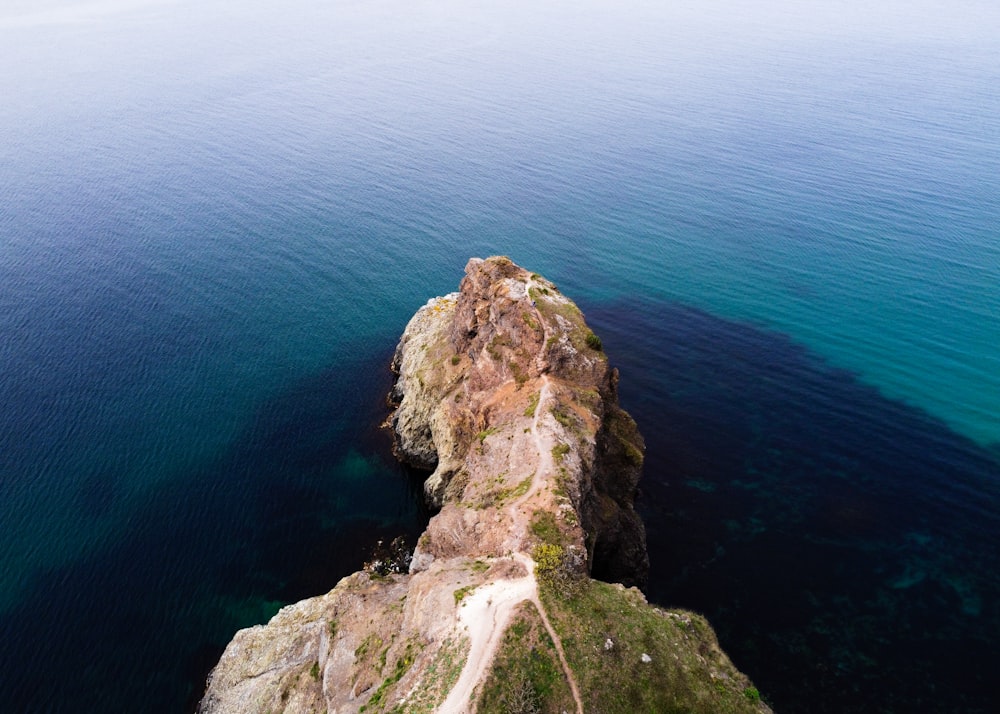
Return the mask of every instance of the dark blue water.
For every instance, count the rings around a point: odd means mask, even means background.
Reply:
[[[6,2],[0,13],[0,677],[0,696],[19,711],[180,711],[197,697],[206,672],[235,629],[266,620],[282,603],[327,590],[382,538],[419,531],[424,518],[411,477],[394,464],[382,431],[387,359],[409,315],[430,296],[454,290],[469,255],[505,254],[553,279],[584,306],[623,372],[623,396],[651,446],[642,505],[649,525],[655,599],[707,612],[734,658],[781,711],[988,711],[996,622],[1000,340],[1000,10],[988,3],[796,3],[589,3],[313,2],[230,4],[188,0]]]
[[[781,335],[728,321],[683,305],[636,301],[591,311],[588,316],[623,371],[621,399],[644,429],[648,449],[639,504],[648,532],[652,576],[648,594],[653,600],[691,607],[708,615],[735,661],[746,665],[768,699],[790,710],[820,712],[992,711],[995,705],[994,670],[1000,662],[994,639],[1000,628],[1000,552],[1000,459],[924,412],[895,401]]]

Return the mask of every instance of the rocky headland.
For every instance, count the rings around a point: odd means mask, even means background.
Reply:
[[[648,568],[643,526],[633,507],[645,447],[635,423],[617,404],[617,375],[578,308],[550,282],[502,257],[470,260],[458,292],[428,301],[407,324],[392,363],[397,378],[390,397],[396,456],[429,474],[424,485],[426,499],[438,510],[415,547],[407,572],[390,572],[376,564],[341,580],[331,592],[284,608],[268,624],[239,631],[210,675],[200,713],[271,712],[768,712],[757,691],[720,650],[709,624],[697,614],[648,606],[640,590]]]

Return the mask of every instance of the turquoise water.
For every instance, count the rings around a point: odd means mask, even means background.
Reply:
[[[653,454],[702,442],[698,420],[715,413],[721,450],[752,466],[776,447],[743,421],[783,424],[781,453],[800,466],[775,469],[762,497],[739,490],[739,502],[775,504],[806,458],[870,464],[847,475],[895,472],[899,460],[870,458],[880,443],[902,444],[929,464],[947,442],[949,478],[970,486],[944,500],[931,472],[895,484],[948,534],[975,513],[989,534],[1000,431],[1000,47],[1000,10],[988,3],[797,4],[794,10],[764,2],[679,4],[376,2],[221,3],[184,0],[7,3],[0,12],[0,443],[0,688],[19,710],[123,710],[140,693],[179,710],[235,628],[261,621],[281,603],[325,590],[358,564],[377,538],[419,530],[423,517],[411,480],[393,462],[379,430],[388,356],[409,315],[430,296],[454,290],[469,255],[505,254],[554,280],[607,326],[634,324],[635,346],[621,341],[624,376],[647,389],[630,397]],[[690,308],[713,318],[682,338],[714,335],[719,370],[751,360],[742,330],[795,347],[766,351],[777,372],[751,372],[753,383],[804,391],[804,399],[787,403],[760,396],[758,412],[728,396],[749,384],[703,368],[706,360],[679,360],[683,374],[663,374],[664,323]],[[969,610],[972,621],[949,632],[997,631],[995,610],[969,605],[999,591],[995,578],[910,600]],[[718,590],[661,573],[656,597],[727,616]],[[847,404],[879,424],[835,448],[838,428],[796,441],[794,423],[823,423]],[[795,648],[755,655],[747,633],[722,619],[738,664],[767,682],[767,662]],[[725,463],[687,475],[694,492],[722,498],[747,466]],[[895,593],[954,578],[939,552],[935,568],[900,566]],[[787,711],[828,679],[832,698],[844,682],[814,674],[780,692]],[[783,365],[802,360],[809,375],[833,370],[862,392],[841,392],[824,379],[793,380]],[[652,489],[647,513],[683,523],[672,502],[684,494]],[[786,540],[768,546],[779,564],[805,525],[798,516],[781,523]],[[656,455],[649,483],[677,482],[678,464]],[[852,597],[825,580],[816,601],[880,598],[880,589]],[[850,570],[864,538],[856,536],[835,567]],[[894,635],[860,628],[851,648]],[[885,523],[899,522],[893,503],[875,499]],[[973,536],[932,540],[958,553]],[[42,676],[54,668],[77,673],[56,686]],[[955,680],[975,712],[977,686]],[[764,603],[739,618],[766,620]],[[693,546],[690,562],[680,568],[711,561]]]

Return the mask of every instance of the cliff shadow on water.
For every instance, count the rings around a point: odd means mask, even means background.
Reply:
[[[427,521],[418,481],[391,456],[391,436],[378,426],[387,413],[384,397],[392,381],[388,368],[392,344],[372,356],[342,360],[321,371],[301,377],[259,404],[236,439],[206,464],[158,488],[135,512],[122,534],[84,560],[36,575],[20,603],[0,615],[0,686],[7,711],[127,711],[164,712],[193,711],[204,691],[206,677],[236,629],[265,622],[283,605],[330,590],[340,578],[360,568],[378,542],[404,534],[413,543]],[[93,505],[83,498],[81,509]]]
[[[928,414],[894,400],[780,334],[722,319],[679,304],[632,301],[583,308],[622,373],[620,397],[646,437],[647,451],[638,507],[646,525],[651,565],[649,596],[660,605],[688,607],[706,614],[735,663],[754,679],[777,712],[987,712],[996,704],[993,677],[1000,664],[996,642],[1000,632],[1000,461],[991,451],[954,432]]]

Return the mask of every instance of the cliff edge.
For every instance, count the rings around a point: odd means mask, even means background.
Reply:
[[[643,526],[633,507],[645,446],[633,420],[617,405],[617,375],[577,307],[551,283],[502,257],[470,260],[458,292],[428,301],[408,323],[391,364],[398,377],[390,395],[396,456],[430,473],[425,483],[426,499],[439,510],[419,540],[407,573],[384,574],[372,567],[343,579],[330,593],[282,609],[268,624],[239,631],[211,674],[199,712],[667,712],[768,712],[757,691],[721,651],[707,622],[696,614],[650,607],[636,587],[644,582],[648,567]]]

